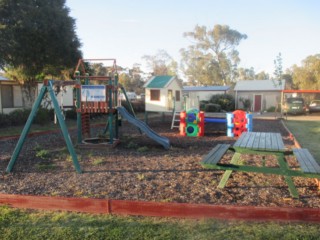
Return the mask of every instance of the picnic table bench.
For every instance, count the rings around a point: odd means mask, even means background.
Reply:
[[[220,188],[224,188],[229,178],[233,171],[237,171],[252,172],[268,174],[274,174],[283,176],[289,188],[290,193],[292,197],[297,198],[299,197],[298,193],[291,177],[299,177],[316,178],[320,179],[320,167],[319,165],[307,149],[296,149],[290,150],[286,149],[281,136],[280,133],[254,132],[244,132],[231,148],[231,144],[218,144],[202,159],[201,164],[204,168],[226,170],[218,186]],[[242,164],[238,164],[242,154],[247,154],[262,155],[262,166],[255,166]],[[300,170],[294,170],[288,167],[285,157],[289,155],[294,155],[296,158],[300,166]],[[269,167],[265,166],[265,155],[272,155],[276,156],[279,167]],[[229,149],[233,154],[230,163],[221,163],[220,161]]]

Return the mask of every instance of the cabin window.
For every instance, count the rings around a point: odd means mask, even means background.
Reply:
[[[176,90],[175,93],[175,97],[176,101],[180,101],[180,91]]]
[[[160,90],[150,90],[150,100],[153,101],[160,101]]]
[[[10,85],[2,85],[1,88],[1,96],[2,108],[12,108],[14,107],[13,100],[13,87]]]

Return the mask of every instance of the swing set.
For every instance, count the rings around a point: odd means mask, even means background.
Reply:
[[[59,104],[54,91],[54,86],[64,87],[68,85],[73,85],[76,93],[76,101],[75,103],[77,115],[77,142],[80,147],[85,140],[84,137],[90,137],[90,113],[101,113],[108,114],[106,126],[104,130],[105,135],[108,131],[109,137],[107,141],[109,145],[114,146],[119,143],[119,129],[120,121],[117,109],[121,104],[121,103],[117,96],[120,89],[122,91],[130,108],[132,115],[135,115],[131,104],[127,96],[125,89],[119,84],[116,63],[116,59],[79,59],[74,76],[76,80],[74,81],[65,81],[45,80],[38,96],[33,106],[27,121],[24,127],[14,151],[7,167],[6,172],[11,172],[18,157],[37,112],[45,95],[48,93],[51,99],[56,117],[60,126],[63,136],[75,168],[78,173],[82,172],[66,125],[63,110]],[[89,76],[86,70],[85,62],[91,62],[94,61],[103,61],[112,62],[111,70],[108,76]],[[91,84],[92,81],[99,82],[106,82],[106,85],[97,85]]]

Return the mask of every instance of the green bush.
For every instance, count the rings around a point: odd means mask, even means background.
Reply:
[[[205,111],[205,105],[209,103],[209,101],[203,100],[201,101],[200,102],[200,111]]]
[[[37,112],[36,116],[34,120],[34,123],[42,125],[48,123],[53,120],[54,115],[54,111],[53,109],[47,110],[49,109],[39,108]]]
[[[2,128],[9,127],[11,124],[10,119],[7,114],[0,114],[0,128]]]
[[[218,104],[209,103],[205,105],[205,112],[220,112],[221,110],[221,106]]]
[[[131,104],[133,108],[135,113],[140,112],[144,112],[145,110],[145,103],[142,101],[133,101],[135,102],[131,102]],[[131,110],[127,101],[121,101],[121,105],[130,113],[131,113]]]
[[[30,114],[31,110],[29,109],[17,109],[8,114],[8,118],[10,122],[10,125],[14,126],[21,125],[25,124]]]
[[[276,108],[275,106],[272,106],[268,108],[267,111],[268,112],[275,112]]]
[[[30,109],[17,109],[7,114],[0,114],[0,126],[1,128],[13,126],[19,126],[24,125],[27,121],[31,111]],[[48,123],[53,120],[54,115],[54,111],[53,109],[47,110],[49,109],[40,108],[37,112],[35,117],[33,121],[33,123],[40,124],[42,125]]]
[[[220,105],[222,110],[227,111],[227,112],[234,111],[235,107],[235,101],[233,96],[229,94],[216,94],[211,97],[210,102],[211,103]]]
[[[64,111],[64,115],[66,116],[66,119],[73,119],[73,120],[77,119],[77,113],[75,108],[73,109],[72,109]]]

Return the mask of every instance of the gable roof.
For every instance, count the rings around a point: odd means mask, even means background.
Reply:
[[[281,80],[281,85],[278,84],[278,80],[242,80],[237,82],[235,87],[234,90],[237,91],[279,91],[284,90],[285,86],[285,80]]]
[[[143,87],[148,88],[163,88],[169,85],[175,78],[174,76],[170,76],[165,75],[161,76],[156,76],[152,77],[149,81],[145,83]]]
[[[231,88],[228,86],[184,86],[183,89],[183,91],[227,91]]]

